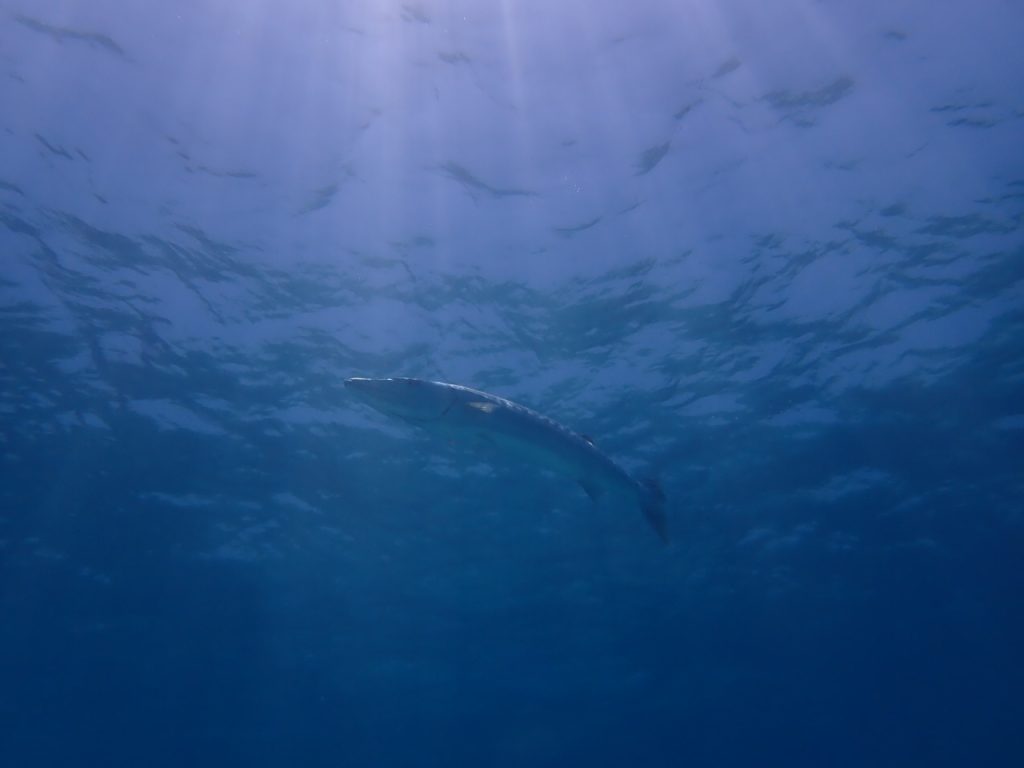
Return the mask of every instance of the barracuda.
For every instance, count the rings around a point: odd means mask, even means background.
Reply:
[[[654,481],[635,478],[595,446],[592,440],[535,411],[501,397],[460,385],[410,378],[350,378],[344,381],[346,388],[376,410],[434,432],[449,436],[464,434],[479,437],[542,467],[567,475],[578,481],[590,498],[596,502],[604,497],[621,500],[638,507],[663,541],[668,542],[667,520],[664,510],[664,495]]]

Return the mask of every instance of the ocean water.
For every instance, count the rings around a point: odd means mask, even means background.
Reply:
[[[1023,766],[1024,759],[1024,9],[1017,1],[761,0],[240,0],[0,0],[0,766]],[[664,547],[635,509],[590,501],[573,480],[467,442],[440,440],[358,403],[341,384],[347,376],[413,376],[461,383],[511,398],[589,436],[628,471],[660,478],[673,542]]]

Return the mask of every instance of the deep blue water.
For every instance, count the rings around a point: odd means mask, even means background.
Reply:
[[[669,0],[255,1],[0,0],[0,766],[1008,766],[1024,764],[1024,51],[1024,11],[1018,2]],[[350,376],[423,376],[465,384],[520,401],[589,436],[632,473],[657,475],[668,497],[672,544],[664,548],[636,510],[592,503],[573,481],[470,445],[441,442],[354,402],[340,382]]]

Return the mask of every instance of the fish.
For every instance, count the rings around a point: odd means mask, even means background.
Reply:
[[[635,477],[597,447],[593,440],[534,410],[499,396],[461,385],[415,378],[353,378],[344,379],[345,388],[375,410],[444,437],[474,437],[538,466],[575,479],[594,503],[605,499],[618,500],[637,507],[663,542],[670,543],[664,495],[656,480]]]

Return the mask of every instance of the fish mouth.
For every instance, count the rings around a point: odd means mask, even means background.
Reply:
[[[387,389],[381,386],[382,382],[380,379],[376,379],[363,377],[351,377],[343,380],[344,387],[347,391],[351,392],[365,402],[377,408],[386,403],[388,399],[386,396]]]
[[[415,380],[409,379],[383,378],[351,377],[343,380],[344,387],[366,397],[386,397],[395,391],[395,385],[402,382],[410,382]]]
[[[372,379],[361,377],[351,377],[343,380],[343,383],[346,388],[350,388],[359,391],[365,391],[366,385],[373,381]]]
[[[351,377],[343,380],[344,386],[377,411],[413,424],[426,424],[444,419],[456,401],[457,397],[453,394],[442,403],[434,403],[434,410],[411,407],[402,402],[401,389],[405,385],[411,386],[429,384],[418,379],[404,378],[384,378]]]

